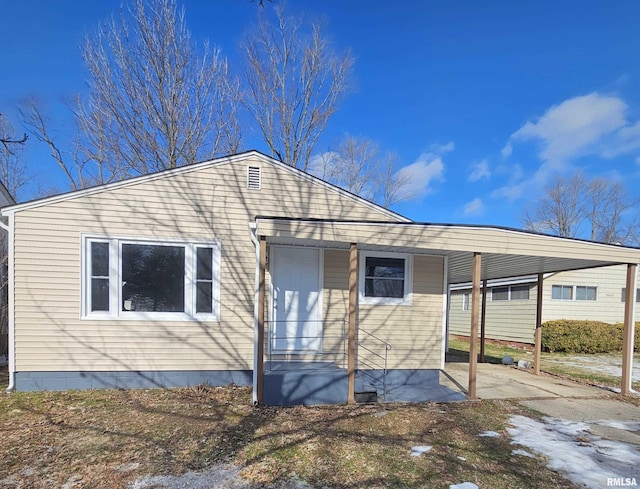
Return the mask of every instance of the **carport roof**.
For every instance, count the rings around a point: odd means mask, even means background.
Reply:
[[[258,236],[265,236],[269,244],[276,244],[336,248],[348,248],[350,243],[357,243],[359,249],[445,256],[448,260],[448,283],[468,282],[472,280],[472,259],[475,252],[482,253],[482,279],[495,279],[535,274],[622,264],[640,264],[640,249],[618,245],[599,243],[576,239],[558,237],[504,227],[469,225],[305,219],[260,216],[256,218]]]

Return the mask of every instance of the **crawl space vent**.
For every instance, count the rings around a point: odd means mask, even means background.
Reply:
[[[247,173],[247,188],[253,190],[261,190],[261,167],[248,166]]]

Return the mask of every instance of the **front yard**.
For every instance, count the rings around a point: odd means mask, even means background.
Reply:
[[[173,389],[80,391],[0,394],[0,488],[92,487],[165,487],[151,482],[146,486],[143,477],[214,469],[219,475],[232,468],[237,479],[235,484],[221,487],[325,487],[358,488],[363,487],[446,488],[453,484],[472,482],[483,488],[528,488],[575,487],[561,475],[546,468],[543,458],[518,455],[506,430],[511,416],[521,414],[535,418],[532,413],[513,403],[490,401],[445,404],[261,408],[251,407],[249,389],[232,387],[218,388],[200,387]],[[431,450],[418,456],[411,456],[412,447],[431,446]],[[488,430],[496,432],[496,437],[478,436]]]

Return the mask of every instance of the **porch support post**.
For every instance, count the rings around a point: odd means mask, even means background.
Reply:
[[[349,298],[348,321],[348,335],[347,358],[348,386],[348,393],[347,400],[349,404],[355,403],[355,366],[356,344],[357,312],[358,314],[358,251],[356,243],[351,243],[349,257]]]
[[[486,315],[487,293],[488,288],[487,283],[487,279],[483,280],[482,297],[481,315],[480,332],[480,363],[485,363],[485,343],[486,321]]]
[[[263,405],[264,395],[264,355],[265,333],[265,287],[266,265],[266,237],[260,235],[259,278],[258,303],[258,320],[257,343],[257,376],[256,380],[257,386],[257,401],[259,405]]]
[[[536,319],[534,341],[534,374],[540,376],[542,339],[542,318],[543,296],[543,281],[544,273],[538,273],[537,278],[537,289],[536,312]]]
[[[468,397],[471,399],[476,399],[477,358],[478,352],[478,327],[480,307],[480,292],[481,270],[481,253],[474,251],[473,258],[472,281],[471,327],[470,334],[469,369]]]
[[[632,387],[632,378],[631,374],[633,362],[634,340],[634,329],[636,290],[636,276],[637,264],[628,264],[627,269],[625,297],[624,330],[623,337],[621,393],[628,396]]]

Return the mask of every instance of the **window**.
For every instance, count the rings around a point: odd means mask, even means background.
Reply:
[[[557,300],[567,300],[590,301],[597,301],[597,287],[589,286],[554,285],[552,287],[552,299]]]
[[[469,311],[470,309],[470,293],[468,292],[463,292],[462,299],[462,304],[463,311]]]
[[[509,299],[509,287],[502,287],[498,288],[492,288],[492,301],[508,301]]]
[[[527,300],[530,298],[529,293],[530,293],[530,289],[528,285],[512,285],[514,286],[496,287],[492,288],[492,301],[504,301]]]
[[[621,301],[624,303],[626,299],[626,287],[621,289]],[[637,289],[636,290],[636,296],[635,300],[636,302],[640,302],[640,288],[639,288]]]
[[[218,243],[157,242],[122,239],[85,238],[84,251],[89,256],[84,258],[83,317],[102,318],[186,320],[195,318],[217,321],[219,312],[219,272],[220,250]]]
[[[408,304],[410,300],[411,285],[410,268],[410,255],[390,253],[361,252],[360,271],[360,299],[363,304]]]
[[[529,300],[530,296],[530,287],[527,285],[522,285],[518,286],[510,286],[510,300]]]

